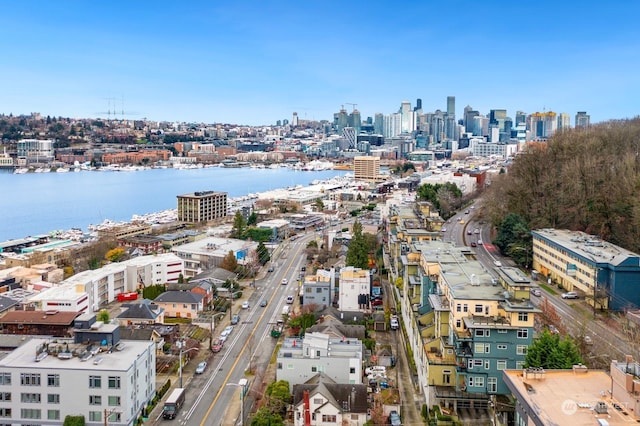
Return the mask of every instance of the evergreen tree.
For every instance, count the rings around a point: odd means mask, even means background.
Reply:
[[[540,336],[528,349],[525,361],[524,367],[541,367],[547,369],[571,369],[573,365],[579,364],[583,362],[577,347],[571,339],[566,337],[562,339],[558,334],[551,334],[547,329]]]
[[[346,256],[346,265],[368,270],[368,255],[369,251],[364,237],[362,233],[362,226],[357,220],[352,227],[352,238],[350,242]]]
[[[264,265],[270,260],[270,256],[269,251],[266,247],[263,242],[259,242],[259,243],[256,250],[258,256],[259,264]]]
[[[240,211],[236,211],[234,218],[231,236],[233,238],[241,238],[244,234],[246,227],[246,222]]]

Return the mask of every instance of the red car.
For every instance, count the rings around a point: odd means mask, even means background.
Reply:
[[[371,305],[374,306],[378,306],[383,305],[383,301],[380,297],[380,299],[375,299],[371,301]]]
[[[222,348],[224,344],[224,341],[220,339],[219,339],[215,341],[212,346],[212,350],[214,353],[219,352]]]

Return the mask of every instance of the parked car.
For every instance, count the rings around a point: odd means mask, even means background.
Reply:
[[[234,328],[231,324],[230,326],[228,326],[222,331],[221,336],[222,337],[228,337],[232,332]]]
[[[250,303],[248,301],[244,301],[241,306],[243,310],[244,309],[249,309],[250,307]]]
[[[392,315],[390,319],[390,326],[391,330],[398,330],[399,328],[399,321],[397,316],[396,315]]]
[[[467,209],[465,212],[465,214],[469,214],[470,212],[471,211]]]
[[[215,353],[219,352],[223,347],[224,343],[224,340],[218,339],[212,344],[212,351]]]
[[[391,410],[389,416],[389,422],[391,425],[392,426],[401,426],[402,423],[401,420],[400,416],[397,411],[393,410]]]
[[[576,292],[572,291],[564,293],[560,296],[564,299],[578,299],[578,295]]]
[[[288,295],[290,296],[287,296],[286,301],[287,304],[293,304],[294,302],[294,297],[292,295]]]
[[[383,301],[380,297],[380,299],[374,299],[371,301],[371,305],[374,306],[379,306],[383,305]]]
[[[266,271],[270,272],[273,272],[274,270],[274,266],[269,266],[268,270]]]
[[[540,297],[542,296],[542,293],[540,289],[538,288],[532,288],[530,291],[533,296]]]
[[[365,374],[368,375],[376,373],[386,373],[386,368],[385,366],[381,366],[375,365],[377,366],[372,366],[365,368]]]
[[[233,325],[234,325],[238,324],[240,321],[240,315],[236,314],[232,316],[231,323]]]
[[[593,341],[591,337],[587,335],[585,336],[584,337],[584,343],[587,345],[593,345]]]
[[[301,271],[306,271],[306,266],[302,266],[301,269]]]
[[[205,371],[207,367],[207,362],[205,361],[201,361],[197,366],[195,372],[197,374],[203,374]]]
[[[267,301],[266,299],[262,299],[260,303],[260,307],[266,307],[267,305]]]
[[[495,266],[498,267],[502,267],[502,263],[498,260],[495,260],[494,263]]]
[[[548,328],[550,333],[553,334],[559,334],[559,330],[553,325],[549,325]]]
[[[442,233],[443,231],[443,233],[447,231],[447,229],[446,228],[442,228],[441,231]]]
[[[286,285],[288,284],[288,280],[285,278],[283,278],[281,282],[282,285]]]

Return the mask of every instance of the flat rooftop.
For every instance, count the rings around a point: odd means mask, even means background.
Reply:
[[[640,260],[640,255],[608,242],[602,240],[596,236],[590,235],[580,231],[574,231],[559,229],[538,229],[531,232],[536,237],[545,239],[570,250],[584,258],[589,259],[595,262],[601,262],[613,265],[619,265],[629,259],[635,259],[634,265],[637,265]]]
[[[62,359],[51,354],[36,362],[37,349],[44,344],[49,345],[50,349],[55,346],[67,349],[66,342],[70,351],[81,347],[86,349],[86,345],[75,345],[72,340],[33,338],[6,355],[0,362],[0,368],[9,368],[23,370],[40,371],[44,372],[59,369],[89,370],[99,372],[105,372],[127,371],[139,356],[151,345],[156,345],[151,341],[127,341],[121,340],[121,350],[110,353],[104,352],[99,353],[84,362],[78,356],[73,356],[67,359]]]
[[[518,399],[526,405],[529,416],[537,416],[544,425],[597,425],[597,418],[605,419],[612,426],[636,423],[634,416],[627,410],[627,416],[612,407],[614,401],[609,394],[611,387],[611,377],[603,370],[586,370],[578,373],[571,370],[548,370],[541,374],[525,378],[522,370],[504,370],[503,375],[506,384]],[[608,408],[608,414],[597,414],[593,408],[599,402],[604,402]]]

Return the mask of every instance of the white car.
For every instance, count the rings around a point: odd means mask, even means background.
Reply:
[[[294,297],[290,295],[288,297],[287,295],[286,302],[288,304],[293,304],[294,302]]]
[[[244,309],[249,309],[250,307],[250,305],[248,301],[244,301],[246,302],[243,302],[241,306],[243,310]]]
[[[230,326],[228,326],[222,331],[221,336],[221,337],[225,337],[225,338],[229,336],[232,332],[234,328],[231,324]]]
[[[384,366],[370,366],[372,367],[367,367],[365,370],[365,374],[367,375],[379,373],[386,374],[386,367]]]
[[[205,371],[207,366],[207,362],[205,361],[203,361],[197,365],[195,372],[197,374],[203,374]]]
[[[288,280],[285,278],[283,278],[281,282],[282,285],[286,285],[288,284]]]
[[[495,260],[494,263],[495,266],[498,267],[502,267],[502,263],[498,260]]]

